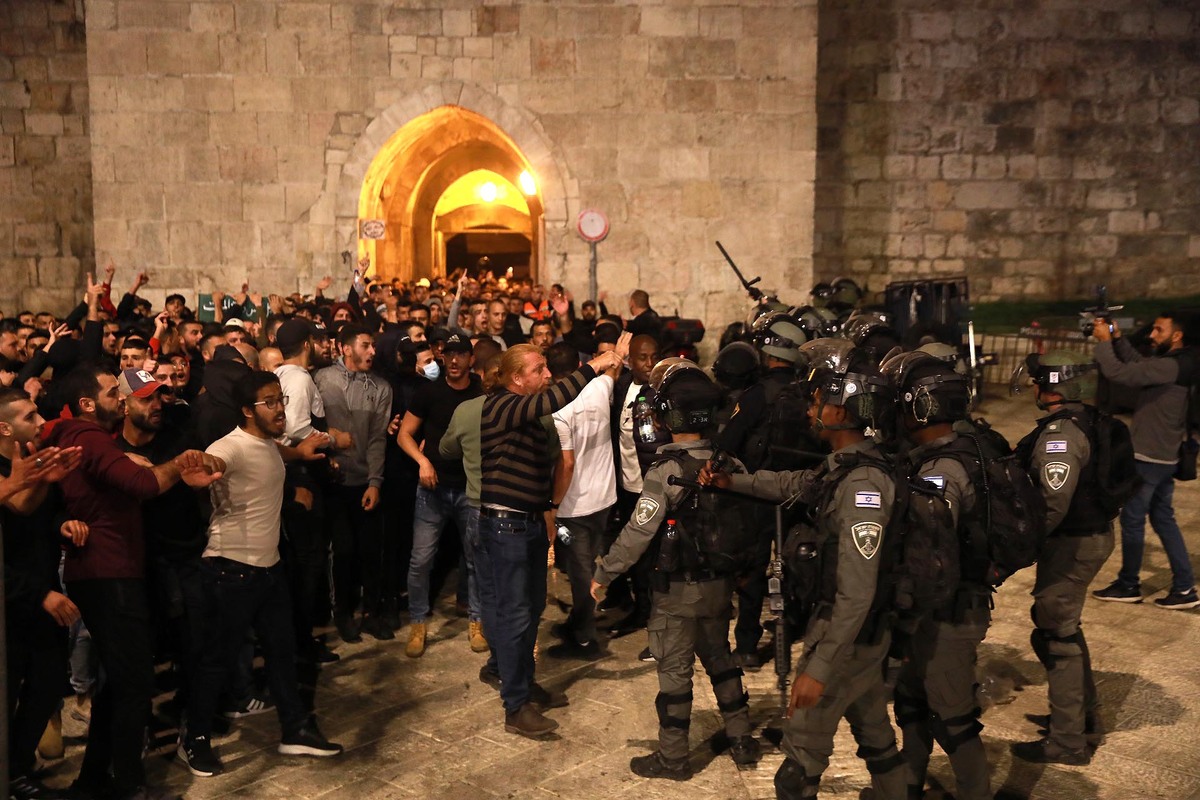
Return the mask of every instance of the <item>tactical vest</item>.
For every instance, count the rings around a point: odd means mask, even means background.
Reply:
[[[1031,468],[1033,449],[1040,435],[1047,425],[1057,420],[1070,420],[1078,426],[1088,440],[1091,452],[1087,463],[1083,465],[1067,514],[1050,536],[1087,536],[1106,530],[1112,517],[1106,512],[1100,500],[1101,490],[1098,478],[1096,443],[1093,423],[1091,417],[1095,412],[1086,410],[1081,414],[1069,408],[1064,408],[1038,421],[1037,426],[1018,443],[1016,451],[1021,462],[1027,469]],[[1041,484],[1044,476],[1038,475],[1034,478]]]

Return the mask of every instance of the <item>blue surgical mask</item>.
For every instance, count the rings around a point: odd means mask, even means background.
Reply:
[[[437,361],[432,361],[422,369],[422,373],[428,380],[435,381],[441,376],[441,367]]]

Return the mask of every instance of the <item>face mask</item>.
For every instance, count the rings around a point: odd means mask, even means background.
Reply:
[[[422,371],[423,376],[432,381],[437,380],[441,374],[441,368],[437,361],[432,361],[423,368]]]

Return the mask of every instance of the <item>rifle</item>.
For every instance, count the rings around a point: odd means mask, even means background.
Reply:
[[[756,277],[748,281],[734,261],[719,241],[714,243],[735,273],[744,288],[752,299],[761,303],[765,293],[754,286],[761,281],[761,277]]]

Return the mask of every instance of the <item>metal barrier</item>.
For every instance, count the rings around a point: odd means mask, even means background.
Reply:
[[[982,352],[989,356],[983,366],[983,383],[988,384],[1007,384],[1014,369],[1021,364],[1029,353],[1043,353],[1053,350],[1066,350],[1083,353],[1090,356],[1095,345],[1095,339],[1085,339],[1078,330],[1053,329],[1034,327],[1026,327],[1016,334],[981,335],[978,343]]]

